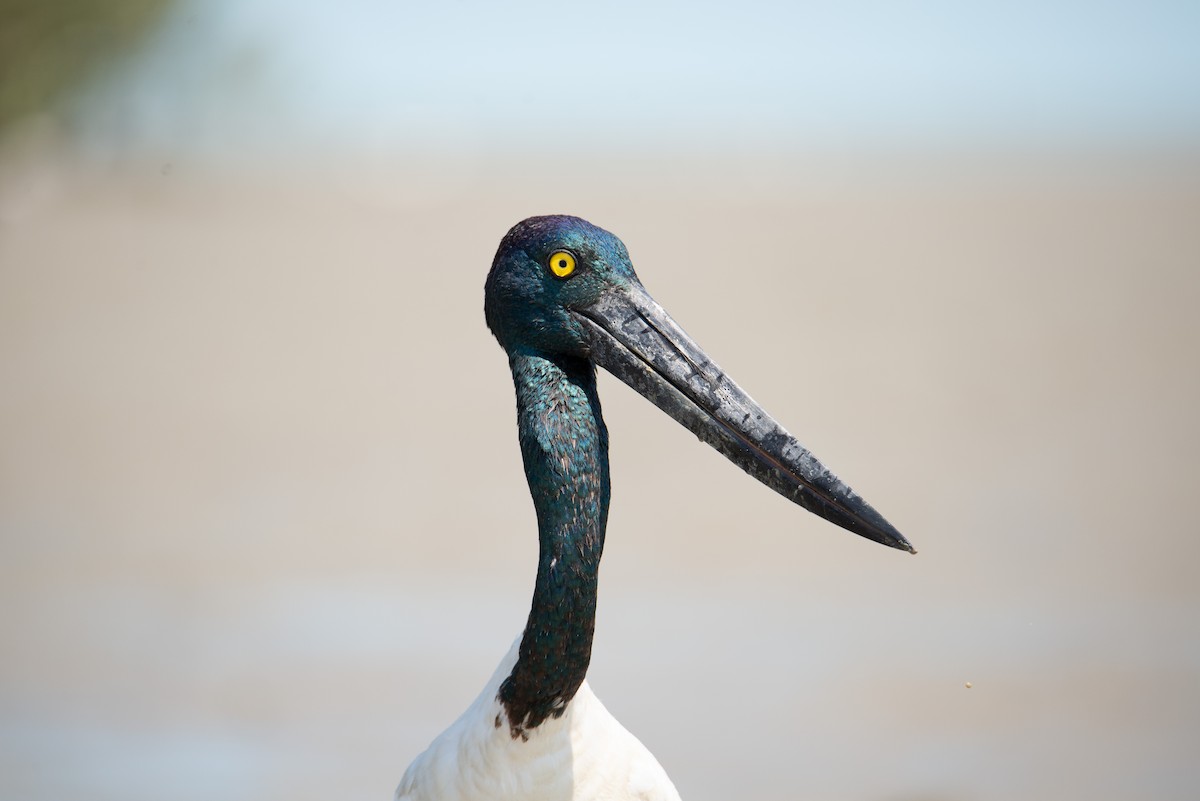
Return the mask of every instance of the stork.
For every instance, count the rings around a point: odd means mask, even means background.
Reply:
[[[637,277],[624,244],[615,235],[574,216],[531,217],[515,225],[502,239],[485,284],[485,316],[490,330],[507,353],[515,386],[519,444],[538,523],[540,553],[531,609],[525,628],[475,702],[410,765],[396,790],[395,801],[676,801],[680,796],[655,757],[606,710],[586,683],[594,631],[597,583],[610,499],[608,437],[596,391],[595,364],[607,369],[752,476],[804,508],[852,532],[891,547],[916,553],[907,540],[862,498],[842,482],[735,384],[648,294]]]

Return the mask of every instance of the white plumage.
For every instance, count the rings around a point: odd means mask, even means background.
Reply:
[[[513,737],[497,695],[500,684],[516,665],[519,637],[474,703],[409,766],[396,790],[395,801],[648,801],[679,801],[679,794],[654,756],[608,712],[585,681],[560,718],[551,718],[528,732],[528,740]]]

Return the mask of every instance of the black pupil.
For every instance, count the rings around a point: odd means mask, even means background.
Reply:
[[[567,260],[565,259],[560,259],[558,262],[558,267],[561,269],[566,269],[567,265]]]

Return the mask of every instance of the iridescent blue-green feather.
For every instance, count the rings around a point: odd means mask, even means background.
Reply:
[[[519,737],[551,716],[560,716],[585,678],[590,659],[595,617],[598,568],[602,552],[610,495],[608,439],[596,391],[594,367],[583,359],[519,351],[509,356],[517,395],[519,437],[526,475],[537,514],[540,543],[540,557],[532,605],[516,665],[499,692],[513,737]]]

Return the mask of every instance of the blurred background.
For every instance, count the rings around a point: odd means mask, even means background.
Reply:
[[[737,381],[895,523],[921,551],[913,558],[839,531],[759,486],[607,374],[599,379],[612,438],[614,490],[591,683],[614,714],[656,754],[686,799],[913,801],[1193,799],[1200,784],[1200,538],[1194,515],[1200,398],[1200,5],[1185,2],[827,3],[286,3],[281,0],[0,0],[0,797],[7,799],[388,799],[408,762],[470,703],[524,624],[536,566],[535,521],[521,471],[507,363],[482,322],[482,284],[500,236],[521,217],[556,211],[583,216],[623,237],[646,286]]]

